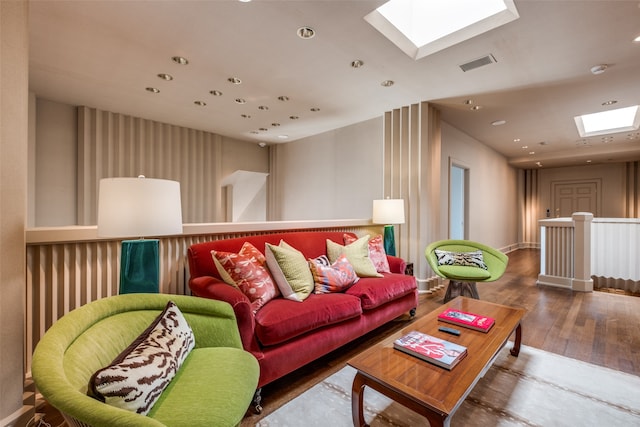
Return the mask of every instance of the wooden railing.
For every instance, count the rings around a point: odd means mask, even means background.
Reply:
[[[594,218],[591,213],[578,212],[573,214],[571,218],[561,218],[538,220],[541,227],[541,252],[540,273],[538,277],[539,284],[568,288],[577,291],[590,291],[596,288],[613,288],[636,293],[640,292],[640,264],[638,260],[640,256],[640,219],[614,218]]]

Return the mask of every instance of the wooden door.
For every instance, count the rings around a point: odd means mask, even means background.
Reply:
[[[554,217],[570,217],[575,212],[589,212],[594,214],[594,216],[599,216],[600,207],[599,203],[600,185],[599,181],[574,181],[570,182],[558,182],[552,184],[552,198],[553,202],[552,211]]]

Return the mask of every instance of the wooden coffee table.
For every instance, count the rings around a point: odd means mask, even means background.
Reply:
[[[459,407],[478,381],[489,368],[514,331],[516,340],[510,354],[517,357],[519,353],[521,341],[521,327],[520,322],[525,313],[524,309],[510,307],[460,296],[432,312],[415,321],[401,331],[389,337],[361,353],[348,362],[357,372],[352,387],[352,412],[354,426],[366,426],[363,411],[364,387],[369,387],[426,417],[432,427],[449,425],[451,416]],[[412,330],[417,330],[468,347],[468,355],[450,371],[394,349],[393,341]],[[437,320],[437,316],[448,307],[495,318],[495,325],[486,333],[480,332],[460,326],[451,325]],[[449,326],[461,331],[460,337],[438,331],[439,326]]]

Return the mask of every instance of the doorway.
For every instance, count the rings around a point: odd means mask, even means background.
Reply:
[[[590,180],[588,181],[572,181],[556,182],[552,183],[552,208],[553,216],[558,217],[571,217],[574,212],[590,212],[596,217],[600,215],[600,205],[599,201],[600,189],[600,184],[599,180]]]
[[[468,236],[468,196],[469,168],[450,158],[449,177],[449,239],[467,240]]]

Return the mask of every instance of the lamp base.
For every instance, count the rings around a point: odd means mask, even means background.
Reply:
[[[141,239],[139,240],[128,240],[122,241],[121,256],[121,266],[120,275],[119,294],[134,293],[159,293],[159,240],[155,239]]]
[[[384,248],[387,255],[396,256],[396,249],[394,233],[394,225],[385,225],[384,228],[383,243],[384,241]]]

